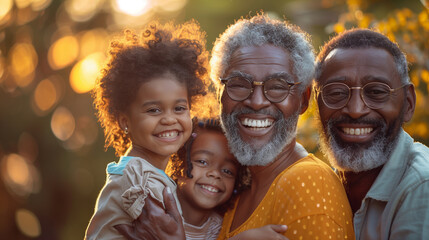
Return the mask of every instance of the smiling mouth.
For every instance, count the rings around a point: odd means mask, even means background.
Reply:
[[[167,139],[174,138],[178,136],[179,134],[180,133],[176,130],[172,131],[166,131],[156,135],[157,137]]]
[[[355,135],[357,136],[370,134],[373,130],[373,128],[342,128],[342,131],[346,134],[351,135]]]
[[[219,189],[208,185],[200,185],[201,187],[202,188],[210,192],[214,193],[218,193],[219,191]]]
[[[242,125],[253,130],[260,130],[265,129],[273,125],[273,120],[267,118],[263,120],[259,119],[254,119],[244,118],[241,122]]]

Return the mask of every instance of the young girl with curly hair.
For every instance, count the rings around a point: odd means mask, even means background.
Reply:
[[[217,239],[222,222],[223,214],[229,207],[230,200],[250,184],[250,178],[246,167],[240,165],[233,155],[229,151],[226,138],[223,132],[218,119],[197,120],[195,117],[193,120],[193,132],[191,136],[182,148],[172,158],[171,165],[168,166],[171,176],[177,183],[177,195],[183,211],[183,224],[187,240],[206,239]]]
[[[167,186],[174,193],[176,189],[176,183],[166,175],[164,171],[171,155],[177,151],[184,144],[191,134],[192,128],[190,109],[196,97],[205,94],[206,87],[208,54],[205,48],[204,34],[194,20],[177,26],[171,23],[163,25],[156,22],[149,24],[140,36],[129,30],[124,31],[122,38],[111,42],[108,63],[104,68],[93,92],[94,103],[100,123],[104,130],[106,147],[113,146],[120,161],[108,164],[106,183],[99,194],[94,213],[87,228],[85,239],[119,239],[124,238],[114,227],[123,224],[131,225],[134,220],[141,215],[145,200],[149,195],[163,204],[162,190]]]

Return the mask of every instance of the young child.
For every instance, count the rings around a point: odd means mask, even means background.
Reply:
[[[120,157],[119,163],[108,163],[106,183],[98,196],[95,211],[86,230],[85,239],[124,239],[114,226],[125,224],[130,225],[141,214],[146,197],[150,196],[163,204],[162,190],[167,186],[175,193],[176,184],[164,172],[171,154],[175,153],[191,135],[192,125],[189,111],[194,98],[205,93],[206,66],[208,54],[205,48],[204,35],[195,21],[191,21],[177,27],[170,23],[163,25],[155,22],[148,25],[140,37],[127,29],[121,39],[112,41],[107,66],[102,70],[102,74],[93,93],[95,107],[98,111],[98,117],[106,137],[106,147],[113,146]]]
[[[233,155],[229,152],[227,140],[223,132],[218,119],[209,119],[205,121],[198,121],[195,117],[193,120],[193,132],[190,138],[172,159],[167,172],[171,171],[171,176],[177,183],[177,195],[181,205],[183,213],[183,222],[186,238],[188,240],[206,240],[217,239],[222,224],[223,214],[231,206],[233,198],[243,190],[250,186],[250,175],[246,167],[240,165]],[[246,231],[241,233],[234,237],[234,239],[283,239],[284,237],[277,233],[286,231],[285,226],[275,225],[268,225],[263,227]]]
[[[186,239],[216,239],[219,233],[222,222],[222,215],[226,211],[232,196],[238,193],[249,185],[250,179],[245,167],[242,167],[228,149],[227,140],[223,133],[220,125],[218,119],[210,119],[206,121],[199,121],[194,117],[193,132],[191,137],[172,159],[170,168],[172,172],[171,177],[177,182],[177,195],[181,205],[183,213],[183,223],[186,236]]]

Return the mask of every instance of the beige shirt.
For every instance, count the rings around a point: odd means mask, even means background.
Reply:
[[[106,182],[99,195],[96,204],[94,213],[87,228],[85,239],[101,239],[105,240],[112,239],[126,239],[113,226],[120,224],[132,224],[133,220],[139,217],[148,195],[157,200],[164,206],[162,192],[167,185],[174,194],[179,211],[181,212],[180,205],[176,195],[176,183],[171,179],[161,170],[155,167],[142,158],[126,156],[120,159],[119,163],[110,163],[107,167],[107,177]]]

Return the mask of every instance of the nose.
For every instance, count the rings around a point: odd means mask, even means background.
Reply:
[[[350,94],[351,94],[350,98],[347,104],[342,110],[344,113],[348,114],[351,118],[356,119],[357,119],[365,115],[370,113],[371,109],[366,105],[362,98],[361,94],[360,94],[362,90],[360,89],[352,89]]]
[[[172,114],[166,113],[162,118],[160,122],[162,123],[160,124],[168,125],[172,125],[177,123],[178,122],[176,117]]]
[[[269,106],[271,103],[265,96],[263,92],[263,86],[254,86],[253,91],[250,96],[246,99],[245,99],[243,103],[249,107],[255,110],[259,110]]]
[[[207,172],[207,176],[210,177],[216,178],[220,178],[221,174],[220,176],[220,171],[216,168],[212,168],[208,171]]]

